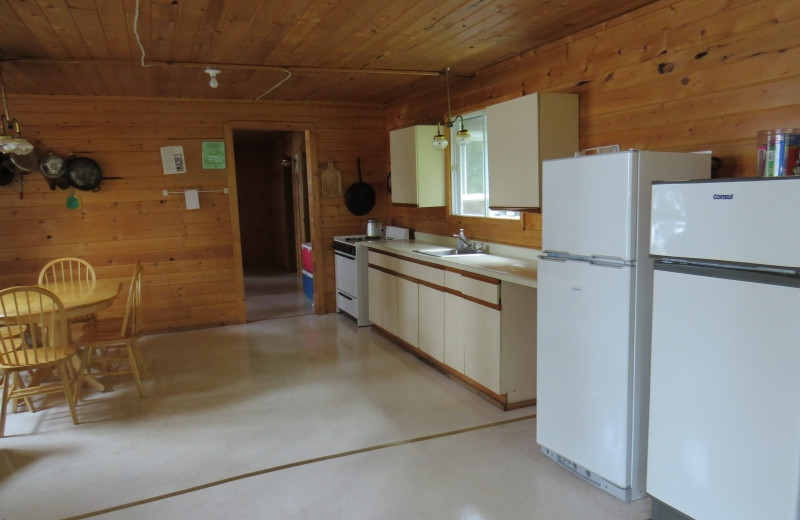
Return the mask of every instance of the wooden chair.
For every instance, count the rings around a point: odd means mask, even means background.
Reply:
[[[38,284],[44,284],[62,282],[71,282],[83,280],[93,281],[97,278],[94,268],[85,260],[73,257],[65,257],[51,261],[44,266],[39,275]]]
[[[94,268],[87,261],[80,258],[72,257],[63,257],[51,261],[44,266],[40,272],[38,282],[41,285],[52,284],[62,282],[73,282],[85,280],[90,282],[96,280],[96,274]],[[90,322],[96,318],[94,314],[84,315],[69,319],[70,323]]]
[[[2,385],[2,409],[0,413],[0,438],[4,433],[8,403],[23,399],[33,412],[29,397],[54,393],[65,393],[74,424],[78,424],[74,387],[75,375],[70,359],[77,352],[68,339],[68,326],[61,301],[51,292],[43,288],[28,286],[19,286],[0,291],[0,313],[4,317],[0,321],[0,368],[5,374]],[[22,384],[18,374],[26,371],[35,372],[40,370],[52,370],[59,374],[59,379],[52,382],[26,386]]]
[[[112,317],[99,316],[95,321],[87,323],[84,327],[84,333],[75,343],[84,349],[81,364],[91,377],[131,374],[135,381],[139,395],[143,396],[141,382],[144,371],[143,360],[137,340],[142,335],[141,316],[141,299],[143,272],[143,267],[137,264],[136,270],[131,281],[124,315]]]

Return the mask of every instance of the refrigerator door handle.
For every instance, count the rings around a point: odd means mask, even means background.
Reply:
[[[589,260],[589,256],[578,255],[563,251],[545,250],[542,255],[539,256],[540,259],[554,261],[573,261],[586,262]]]
[[[602,267],[623,268],[631,267],[635,265],[635,261],[631,260],[626,260],[619,257],[615,257],[596,255],[591,255],[588,260],[590,264]]]

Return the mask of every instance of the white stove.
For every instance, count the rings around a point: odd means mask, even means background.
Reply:
[[[367,249],[363,247],[357,247],[358,243],[370,240],[377,240],[381,238],[369,238],[365,235],[348,235],[344,236],[335,236],[333,245],[335,260],[336,302],[337,312],[343,312],[354,318],[359,326],[366,326],[371,325],[368,316],[367,263]]]
[[[386,225],[384,229],[385,237],[369,237],[365,235],[351,235],[335,236],[333,244],[335,259],[336,304],[338,312],[343,312],[354,318],[359,326],[367,326],[372,325],[368,318],[368,250],[365,246],[369,241],[376,240],[409,239],[409,229]]]

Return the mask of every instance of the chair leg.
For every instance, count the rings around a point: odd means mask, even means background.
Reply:
[[[142,379],[147,379],[147,371],[145,365],[143,361],[143,357],[139,346],[137,341],[134,340],[131,342],[132,352],[136,360],[141,380]]]
[[[6,420],[7,409],[8,403],[9,387],[10,373],[6,373],[6,377],[3,378],[2,401],[2,409],[0,409],[0,438],[4,437],[4,431]]]
[[[19,406],[19,401],[22,400],[25,404],[30,412],[33,413],[36,411],[34,406],[30,397],[19,398],[11,399],[12,413],[17,413]],[[8,377],[12,378],[11,385],[9,388],[11,393],[16,388],[22,389],[26,388],[20,372],[13,372],[9,373]]]
[[[71,381],[67,373],[73,374],[73,379],[76,379],[71,369],[70,362],[67,358],[61,362],[61,377],[65,395],[68,403],[74,424],[79,424],[78,417],[76,411],[76,395],[74,391],[74,381]]]
[[[143,397],[143,393],[142,389],[139,362],[135,353],[135,343],[134,341],[126,343],[126,347],[129,359],[129,363],[131,367],[131,371],[134,378],[136,384],[139,397]]]

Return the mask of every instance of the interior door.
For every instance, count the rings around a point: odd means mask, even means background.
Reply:
[[[601,267],[582,262],[540,260],[538,268],[537,397],[537,443],[555,451],[623,488],[630,486],[631,387],[632,315],[631,303],[632,267]]]

